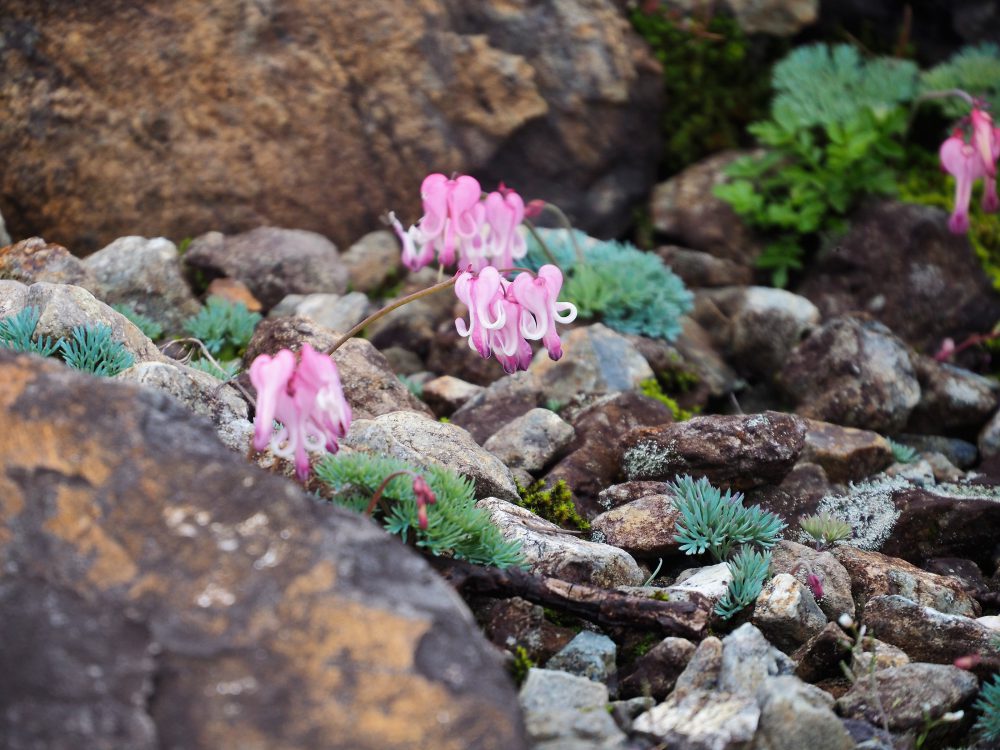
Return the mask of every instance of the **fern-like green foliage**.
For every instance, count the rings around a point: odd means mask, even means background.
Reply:
[[[726,562],[732,577],[724,597],[718,602],[714,611],[724,619],[728,619],[745,607],[753,603],[760,594],[764,584],[768,578],[771,561],[771,553],[759,551],[743,546],[731,561]]]
[[[823,43],[798,47],[774,66],[772,80],[775,96],[772,106],[772,118],[785,129],[803,129],[834,124],[847,124],[869,109],[877,118],[886,117],[895,106],[911,101],[917,92],[918,68],[913,62],[886,57],[864,59],[854,47],[847,45],[828,46]]]
[[[184,325],[186,331],[203,342],[205,346],[215,357],[230,360],[240,356],[249,342],[255,328],[261,319],[261,314],[250,312],[244,303],[234,303],[217,296],[208,297],[205,305],[199,313],[189,318]]]
[[[389,509],[377,507],[374,515],[390,533],[397,534],[406,542],[413,538],[416,545],[435,555],[448,555],[475,563],[503,568],[524,564],[519,542],[505,540],[486,512],[476,507],[472,483],[467,479],[437,466],[415,467],[397,459],[358,453],[325,456],[316,466],[316,476],[334,492],[334,501],[357,512],[362,512],[386,477],[398,471],[414,471],[421,474],[434,492],[437,502],[427,508],[428,529],[419,529],[412,475],[400,475],[390,480],[382,496]]]
[[[797,49],[774,68],[773,84],[776,92],[770,119],[752,124],[749,129],[767,150],[763,155],[746,156],[733,162],[727,170],[728,182],[715,187],[714,194],[728,203],[747,224],[763,231],[769,241],[756,266],[772,271],[772,284],[781,287],[787,284],[790,272],[801,268],[807,247],[815,247],[818,238],[835,236],[846,229],[845,218],[866,195],[890,195],[897,191],[897,171],[905,156],[901,141],[907,125],[907,112],[904,106],[916,93],[917,68],[911,63],[887,58],[863,60],[853,47],[815,45]]]
[[[112,329],[105,324],[93,325],[75,326],[69,339],[62,339],[59,344],[62,358],[70,367],[101,376],[111,377],[134,365],[134,357],[121,343],[113,339]]]
[[[560,298],[576,305],[581,318],[598,319],[611,328],[623,333],[673,340],[681,332],[680,319],[693,306],[693,296],[680,279],[654,254],[641,251],[629,243],[594,240],[578,230],[572,230],[583,257],[579,259],[569,230],[539,229],[538,233],[564,275],[564,284]],[[528,237],[528,255],[521,262],[534,270],[551,261],[535,238]]]
[[[898,442],[890,438],[886,438],[892,451],[893,457],[896,462],[905,464],[912,463],[917,460],[918,454],[916,450],[912,447]]]
[[[572,493],[565,481],[560,480],[550,488],[546,488],[544,480],[538,480],[530,484],[527,488],[517,485],[517,489],[520,496],[519,505],[531,511],[541,517],[565,528],[575,528],[585,532],[591,528],[587,520],[580,516],[573,501]]]
[[[41,313],[37,307],[27,306],[17,313],[0,320],[0,347],[22,352],[28,352],[38,354],[42,356],[50,356],[57,350],[59,345],[49,337],[42,337],[32,338]]]
[[[120,313],[140,329],[145,336],[151,340],[158,340],[163,334],[163,327],[155,320],[138,312],[130,304],[124,303],[119,303],[111,306],[115,311]]]
[[[994,675],[990,681],[982,686],[978,699],[974,705],[975,709],[980,712],[973,729],[978,733],[988,742],[992,743],[1000,741],[1000,675]]]
[[[987,101],[995,118],[1000,109],[1000,46],[994,43],[983,43],[977,46],[971,46],[963,48],[947,61],[923,73],[920,82],[921,90],[925,92],[961,89],[974,96]],[[957,98],[932,99],[948,117],[956,118],[969,114],[969,105]]]
[[[677,533],[674,538],[680,545],[680,549],[689,555],[701,554],[707,551],[719,562],[726,560],[734,546],[740,544],[755,544],[767,549],[773,546],[786,525],[779,517],[757,506],[743,507],[743,493],[722,492],[702,477],[696,480],[685,474],[668,485],[674,497],[674,504],[682,516],[676,525]]]

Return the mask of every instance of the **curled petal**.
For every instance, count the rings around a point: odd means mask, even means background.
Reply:
[[[280,420],[279,411],[283,411],[283,403],[287,398],[287,391],[293,377],[295,366],[295,358],[290,350],[282,349],[274,357],[264,354],[260,355],[252,362],[249,372],[250,380],[257,392],[256,409],[254,424],[254,448],[259,451],[264,449],[268,444],[274,431],[274,421],[277,416]]]
[[[424,215],[419,222],[420,229],[427,237],[439,235],[443,230],[448,214],[448,179],[444,174],[435,173],[427,176],[421,184],[421,195],[423,202]]]
[[[479,232],[484,215],[482,210],[478,210],[482,191],[479,183],[474,177],[462,175],[449,182],[449,215],[455,225],[455,231],[461,236],[465,238],[471,237]]]

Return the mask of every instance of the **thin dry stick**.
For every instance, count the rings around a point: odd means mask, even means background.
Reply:
[[[194,344],[200,349],[203,356],[214,366],[221,372],[225,372],[225,368],[218,362],[200,339],[192,337],[188,338],[175,339],[165,343],[159,347],[162,353],[166,354],[168,348],[174,344]],[[230,385],[237,389],[250,405],[254,404],[255,400],[237,380],[235,376],[224,381],[214,390],[213,395],[217,395],[221,388],[227,385]],[[190,350],[186,352],[185,363],[189,362],[192,352]]]

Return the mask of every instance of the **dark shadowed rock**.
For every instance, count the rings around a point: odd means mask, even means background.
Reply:
[[[673,241],[690,248],[732,261],[747,267],[753,267],[754,260],[763,251],[763,245],[737,216],[729,205],[712,194],[713,187],[725,181],[724,169],[743,153],[728,151],[710,157],[689,167],[679,174],[656,186],[650,200],[650,209],[654,228]]]
[[[673,422],[673,416],[665,405],[656,400],[633,391],[627,391],[597,399],[593,404],[566,416],[576,431],[576,438],[567,448],[568,454],[544,477],[549,485],[564,479],[572,491],[577,509],[585,518],[592,518],[605,510],[598,502],[599,493],[619,479],[621,442],[623,436],[633,429],[641,426],[662,425]]]
[[[338,349],[333,356],[339,370],[345,396],[351,406],[355,419],[368,419],[394,411],[407,410],[431,416],[431,410],[412,394],[393,372],[384,356],[365,339],[353,338]],[[309,343],[318,351],[325,351],[340,339],[340,333],[325,328],[308,318],[293,316],[262,321],[257,327],[246,351],[245,360],[248,364],[260,354],[275,355],[282,347],[297,351],[305,343]]]
[[[697,648],[692,642],[683,638],[669,637],[661,641],[637,660],[631,668],[620,677],[620,695],[624,697],[648,695],[661,701],[673,690],[679,676],[683,672]]]
[[[56,363],[0,352],[4,437],[0,437],[0,607],[4,628],[0,728],[5,747],[184,748],[290,747],[374,748],[445,747],[525,748],[514,692],[461,603],[420,558],[360,516],[319,503],[293,484],[250,467],[216,441],[210,425],[165,396],[76,373]]]
[[[169,2],[150,15],[115,0],[100,0],[59,13],[30,0],[4,2],[5,25],[0,32],[1,97],[7,104],[0,146],[5,162],[0,179],[0,197],[12,234],[41,233],[86,251],[129,233],[180,238],[215,230],[238,232],[266,224],[318,231],[343,247],[379,225],[379,216],[393,207],[406,222],[418,219],[420,180],[432,171],[476,173],[490,190],[502,179],[526,195],[556,202],[584,228],[615,236],[629,224],[632,209],[655,181],[662,85],[653,57],[612,0],[574,0],[564,4],[439,1],[411,5],[388,0],[366,3],[295,0],[281,3]]]
[[[906,347],[881,323],[859,316],[841,316],[828,321],[809,335],[788,357],[778,379],[785,393],[795,401],[797,413],[814,419],[881,432],[894,432],[902,429],[920,397],[920,387]]]
[[[244,282],[266,310],[276,305],[289,294],[329,293],[342,294],[346,291],[348,270],[339,257],[336,246],[322,235],[307,231],[269,227],[260,227],[244,233],[226,236],[219,232],[211,232],[194,239],[184,256],[184,264],[212,276],[228,276]]]
[[[674,245],[667,245],[657,249],[656,252],[670,269],[679,276],[689,288],[718,287],[737,285],[750,285],[753,281],[753,269],[728,259],[714,256],[709,253],[685,248]]]
[[[920,387],[920,399],[911,413],[906,428],[910,432],[938,434],[959,430],[972,434],[984,425],[995,411],[998,403],[996,382],[990,379],[961,368],[938,362],[930,357],[918,355],[911,357]]]
[[[776,412],[765,412],[759,414],[697,417],[681,422],[653,427],[636,428],[623,438],[622,471],[628,479],[672,480],[676,475],[685,474],[704,476],[714,484],[741,490],[768,483],[777,484],[791,469],[803,448],[806,430],[805,422],[795,416]]]
[[[41,281],[62,284],[70,284],[93,289],[93,278],[81,261],[71,254],[69,250],[61,245],[47,242],[40,237],[33,237],[0,249],[0,279],[8,279],[30,284]]]
[[[924,351],[935,351],[945,336],[961,341],[966,335],[990,330],[1000,316],[1000,296],[992,287],[967,237],[948,231],[946,212],[939,208],[886,201],[863,207],[852,219],[850,232],[805,271],[806,277],[796,291],[812,300],[827,318],[856,310],[869,313],[887,326],[904,341]]]
[[[477,610],[477,618],[483,625],[486,636],[495,645],[514,653],[518,647],[524,648],[529,658],[536,663],[543,663],[570,642],[576,633],[573,629],[556,625],[546,620],[543,608],[518,597],[509,599],[489,601]]]
[[[531,372],[520,372],[513,375],[500,378],[468,400],[456,411],[451,415],[451,422],[467,430],[478,444],[483,444],[492,435],[506,425],[544,402],[544,395],[536,377]]]

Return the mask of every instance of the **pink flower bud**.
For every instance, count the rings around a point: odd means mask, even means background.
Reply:
[[[436,503],[436,497],[426,480],[418,474],[413,477],[413,490],[417,505],[418,527],[425,531],[428,527],[427,505],[432,505]]]
[[[823,598],[824,592],[821,580],[817,575],[810,573],[807,577],[807,583],[815,599],[818,600]]]
[[[959,657],[954,660],[953,665],[961,669],[970,670],[979,665],[982,661],[982,656],[979,654],[971,654]]]

